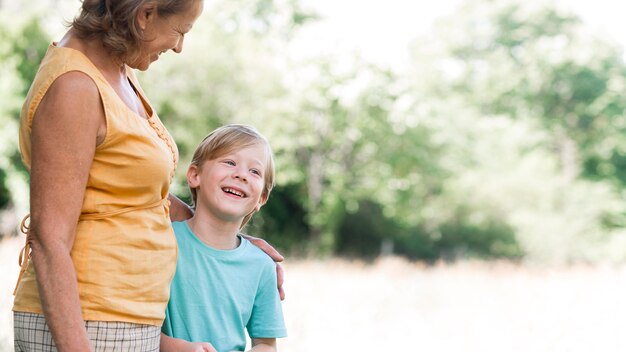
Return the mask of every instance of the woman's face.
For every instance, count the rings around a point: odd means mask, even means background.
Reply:
[[[151,63],[159,59],[159,56],[169,50],[179,53],[182,51],[185,34],[189,32],[195,22],[200,15],[203,9],[203,0],[194,0],[186,11],[166,17],[160,17],[157,13],[156,9],[148,7],[140,12],[138,20],[146,40],[140,47],[140,56],[133,62],[127,64],[133,68],[144,71],[148,69]]]

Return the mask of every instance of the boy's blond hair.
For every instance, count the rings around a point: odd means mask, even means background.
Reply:
[[[265,147],[268,158],[264,172],[264,186],[262,192],[261,197],[267,200],[274,185],[275,170],[273,154],[271,148],[267,139],[262,135],[252,126],[237,124],[230,124],[218,128],[205,137],[196,149],[193,156],[190,166],[201,167],[202,163],[208,160],[213,160],[237,150],[257,145],[261,145]],[[192,205],[195,208],[197,200],[197,192],[195,188],[190,187],[193,202]],[[240,227],[242,228],[251,219],[253,212],[245,216]]]

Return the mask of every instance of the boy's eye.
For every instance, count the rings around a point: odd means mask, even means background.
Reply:
[[[223,162],[229,165],[234,166],[236,165],[234,161],[230,160],[226,160]]]
[[[250,169],[251,173],[255,174],[259,176],[261,176],[261,172],[260,171],[256,169],[252,169],[251,171]]]

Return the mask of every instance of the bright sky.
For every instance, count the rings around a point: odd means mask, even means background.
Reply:
[[[427,31],[437,18],[451,14],[463,0],[438,0],[434,1],[418,0],[302,0],[305,8],[315,10],[322,16],[322,20],[308,26],[299,34],[298,39],[292,47],[292,53],[297,57],[316,57],[326,54],[349,56],[353,52],[358,52],[369,61],[382,64],[402,64],[408,60],[408,43],[414,38]],[[570,8],[586,22],[597,30],[602,32],[623,46],[626,46],[626,3],[621,0],[545,0],[546,2],[555,1],[565,8]],[[78,0],[55,0],[55,10],[60,16],[52,16],[51,28],[58,28],[60,34],[65,31],[58,18],[71,19],[79,5]],[[38,0],[49,5],[50,0]]]
[[[428,30],[435,19],[452,13],[462,0],[419,1],[415,0],[302,0],[307,7],[317,10],[323,19],[303,32],[294,48],[300,57],[328,53],[347,55],[356,51],[369,61],[385,64],[401,64],[407,60],[407,44],[414,38]],[[622,45],[626,45],[626,24],[625,15],[626,5],[617,0],[555,0],[565,8],[570,8],[586,22]]]
[[[302,0],[307,7],[316,10],[321,16],[321,20],[317,23],[308,26],[301,34],[297,51],[302,55],[325,53],[340,53],[346,55],[352,52],[356,51],[369,61],[373,61],[377,63],[396,63],[406,61],[408,43],[419,34],[428,30],[436,18],[451,13],[458,4],[460,0],[446,0],[430,1],[406,0]]]

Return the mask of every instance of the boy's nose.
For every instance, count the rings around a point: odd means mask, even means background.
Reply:
[[[238,170],[239,171],[235,171],[233,175],[235,179],[236,178],[239,179],[243,181],[247,181],[247,176],[246,178],[245,173]]]

